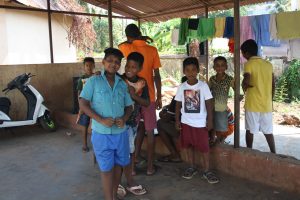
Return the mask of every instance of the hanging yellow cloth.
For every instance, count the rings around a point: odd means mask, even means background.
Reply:
[[[220,18],[215,18],[215,37],[223,38],[224,31],[225,27],[225,22],[226,18],[224,17]]]
[[[277,35],[278,39],[291,39],[300,38],[300,11],[296,11],[292,12],[286,12],[278,13],[276,17],[277,23]]]

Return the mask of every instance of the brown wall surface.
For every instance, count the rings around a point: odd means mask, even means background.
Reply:
[[[57,110],[72,111],[72,101],[73,97],[72,88],[72,77],[79,76],[82,72],[82,63],[71,63],[67,64],[45,64],[23,65],[18,65],[0,66],[0,97],[7,96],[11,100],[12,104],[10,112],[10,116],[14,119],[22,119],[26,117],[27,105],[25,99],[21,93],[17,90],[11,91],[6,95],[1,91],[8,85],[6,84],[15,78],[15,77],[24,73],[31,73],[35,75],[31,80],[30,84],[36,88],[41,94],[44,98],[45,102],[44,102],[47,107],[52,110]]]

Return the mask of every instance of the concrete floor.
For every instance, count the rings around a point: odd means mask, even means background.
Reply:
[[[81,138],[79,133],[65,129],[61,129],[54,133],[46,133],[41,129],[37,127],[31,128],[21,128],[15,129],[13,134],[9,132],[0,130],[0,200],[99,200],[103,199],[99,170],[93,164],[91,152],[85,154],[81,152]],[[143,175],[136,176],[136,181],[146,186],[149,192],[148,194],[140,197],[136,197],[132,195],[128,195],[125,199],[132,200],[176,200],[195,199],[233,200],[237,199],[250,200],[293,200],[300,199],[300,195],[288,193],[275,188],[268,187],[263,185],[223,174],[219,172],[221,182],[215,185],[211,185],[202,180],[199,175],[188,181],[181,178],[180,175],[185,166],[184,164],[167,164],[157,163],[160,168],[155,176],[150,177]],[[68,137],[67,132],[72,133],[72,135]]]

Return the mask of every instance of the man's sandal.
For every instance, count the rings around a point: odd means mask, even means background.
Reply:
[[[146,189],[141,185],[136,185],[138,186],[126,187],[126,189],[127,191],[137,196],[143,195],[147,193]]]

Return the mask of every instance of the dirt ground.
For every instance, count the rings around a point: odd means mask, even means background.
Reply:
[[[100,176],[98,167],[93,164],[92,152],[86,153],[81,153],[81,135],[77,132],[67,129],[60,129],[54,133],[46,133],[41,129],[37,127],[31,128],[17,128],[12,132],[0,130],[0,200],[103,200]],[[207,200],[211,199],[218,200],[233,200],[237,199],[252,200],[295,200],[300,199],[299,195],[288,193],[279,189],[266,186],[253,182],[224,174],[220,172],[216,172],[220,178],[221,182],[215,185],[211,185],[201,179],[200,173],[191,180],[185,180],[181,178],[181,174],[186,165],[182,163],[180,164],[169,164],[156,162],[158,169],[157,173],[153,176],[145,176],[143,170],[135,178],[137,182],[144,185],[148,189],[148,194],[138,197],[129,194],[125,199],[132,200],[198,200],[196,199]]]

